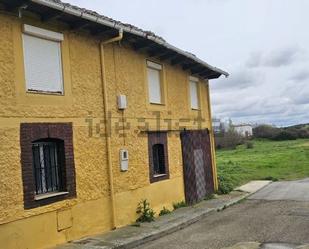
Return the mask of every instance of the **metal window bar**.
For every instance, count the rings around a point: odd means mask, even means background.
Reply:
[[[155,144],[152,149],[153,155],[153,160],[154,174],[156,175],[161,174],[165,174],[165,160],[164,149],[164,145],[162,144]]]
[[[33,161],[35,180],[35,194],[42,194],[50,192],[56,192],[61,190],[61,186],[59,183],[59,179],[61,178],[60,174],[61,174],[60,166],[58,162],[57,147],[57,143],[53,142],[38,142],[33,144],[32,148],[33,152]]]

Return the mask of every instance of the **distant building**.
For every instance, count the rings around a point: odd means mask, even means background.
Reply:
[[[212,124],[214,133],[219,133],[221,130],[221,126],[222,128],[221,123],[221,119],[217,118],[213,118],[212,120]]]
[[[240,135],[244,137],[251,137],[253,134],[253,130],[252,125],[248,124],[241,124],[237,125],[233,125],[234,130]]]
[[[213,118],[212,120],[212,124],[214,132],[214,133],[227,132],[231,129],[233,125],[232,124],[232,120],[230,119],[225,118],[223,119],[217,118]]]

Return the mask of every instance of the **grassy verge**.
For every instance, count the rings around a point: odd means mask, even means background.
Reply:
[[[251,180],[268,179],[289,180],[309,177],[309,139],[297,139],[299,140],[285,141],[253,140],[254,147],[248,150],[245,145],[238,146],[236,150],[217,150],[216,154],[217,158],[218,176],[228,182],[230,182],[234,187],[245,183]]]

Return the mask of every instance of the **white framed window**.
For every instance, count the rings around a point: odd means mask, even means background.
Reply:
[[[149,98],[149,102],[155,104],[162,104],[162,78],[162,65],[149,61],[147,61],[147,68],[148,82]]]
[[[190,87],[190,93],[191,109],[198,110],[200,108],[199,101],[199,92],[198,83],[198,79],[194,77],[190,77],[189,81]]]
[[[48,92],[55,93],[63,93],[63,75],[62,62],[61,43],[63,40],[63,34],[46,30],[28,25],[24,25],[24,32],[22,36],[23,40],[24,62],[26,89],[28,91]]]

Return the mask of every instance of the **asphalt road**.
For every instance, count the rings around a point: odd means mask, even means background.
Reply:
[[[253,241],[261,243],[276,242],[299,245],[304,244],[309,244],[309,179],[301,181],[287,182],[281,182],[273,183],[255,194],[249,199],[218,213],[215,213],[184,229],[175,233],[166,236],[145,245],[140,246],[138,249],[162,249],[166,248],[173,249],[204,249],[209,248],[213,249],[220,248],[229,247],[241,242],[249,242]]]

